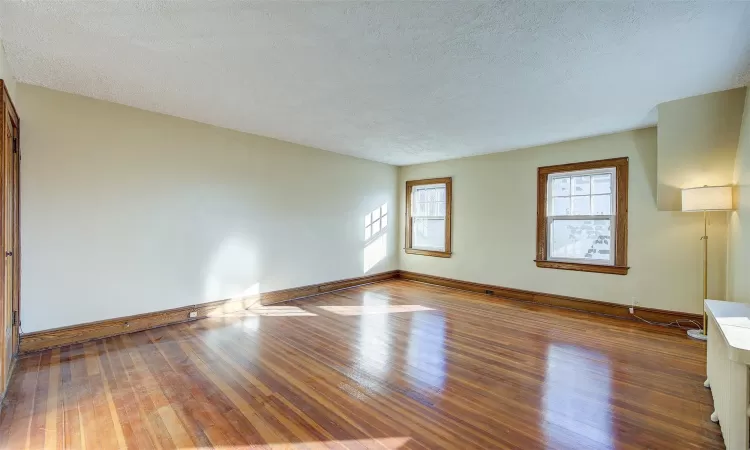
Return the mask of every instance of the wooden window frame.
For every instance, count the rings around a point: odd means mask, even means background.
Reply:
[[[452,234],[452,219],[451,215],[452,205],[452,177],[438,178],[406,181],[406,209],[405,213],[406,223],[405,246],[405,253],[419,255],[447,258],[451,258],[452,250],[451,236]],[[412,248],[412,207],[411,209],[413,187],[429,184],[446,184],[446,203],[445,226],[445,251],[425,250]]]
[[[541,167],[538,168],[537,193],[537,252],[535,260],[537,267],[623,275],[627,275],[629,268],[627,264],[628,207],[628,193],[629,161],[627,157]],[[614,215],[615,219],[614,253],[614,265],[569,262],[548,260],[547,253],[548,246],[547,213],[547,189],[549,176],[558,173],[601,169],[615,168],[615,197],[616,210]]]

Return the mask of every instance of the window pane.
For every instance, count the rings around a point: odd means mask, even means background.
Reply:
[[[570,177],[560,177],[558,178],[552,178],[552,196],[566,196],[570,195]]]
[[[553,197],[552,202],[552,210],[550,215],[570,215],[571,211],[570,197]]]
[[[387,214],[387,204],[383,204],[380,209],[381,213],[381,215],[383,215]]]
[[[590,209],[591,205],[591,197],[587,196],[578,196],[576,197],[572,197],[572,215],[591,215]]]
[[[611,198],[611,194],[606,194],[604,195],[596,195],[592,196],[593,211],[592,212],[593,215],[612,215]]]
[[[372,214],[372,220],[375,221],[375,220],[380,218],[380,208],[376,208],[371,214]]]
[[[365,215],[365,226],[367,226],[371,224],[371,214],[369,213]]]
[[[592,175],[592,194],[608,194],[612,192],[612,174],[602,174],[598,175]]]
[[[383,215],[381,219],[381,229],[383,229],[387,227],[387,220],[388,216],[387,215]]]
[[[412,216],[445,217],[445,208],[446,188],[443,184],[442,186],[435,186],[427,188],[415,188],[412,192]],[[384,207],[381,211],[387,211]]]
[[[445,219],[432,219],[414,218],[412,229],[412,248],[445,251]]]
[[[591,176],[578,176],[572,178],[572,195],[586,195],[590,194]],[[575,204],[574,207],[575,210]]]
[[[380,219],[373,221],[372,227],[372,231],[374,235],[380,231]]]
[[[365,239],[369,239],[370,238],[372,233],[372,229],[371,226],[367,226],[366,228],[365,226]]]
[[[549,258],[557,258],[608,261],[612,250],[611,229],[611,219],[585,220],[564,220],[553,220],[550,231]]]
[[[440,217],[444,217],[446,210],[445,206],[445,202],[421,202],[413,204],[412,213],[413,216],[423,216]]]

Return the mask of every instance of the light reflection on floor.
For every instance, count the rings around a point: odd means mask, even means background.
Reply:
[[[407,355],[407,374],[418,381],[416,387],[432,389],[437,393],[442,391],[445,381],[446,370],[445,353],[445,320],[442,313],[430,313],[426,314],[415,314],[411,319]]]
[[[394,450],[401,448],[409,442],[412,438],[408,437],[383,437],[375,439],[363,439],[341,440],[307,442],[289,443],[277,443],[258,445],[226,446],[209,447],[212,449],[219,450],[260,449],[265,449],[278,450],[282,449],[331,448],[373,448]],[[206,447],[184,447],[180,450],[202,450]]]
[[[253,307],[243,310],[230,312],[222,314],[222,316],[229,317],[253,317],[257,316],[278,317],[316,316],[317,314],[307,310],[294,306],[272,306]]]
[[[322,309],[336,314],[348,316],[351,315],[372,315],[423,311],[430,311],[434,309],[418,305],[390,305],[386,304],[382,305],[375,304],[373,305],[347,305],[325,306],[316,306]]]
[[[370,292],[364,292],[362,305],[322,305],[313,307],[342,316],[359,316],[359,333],[358,358],[353,376],[358,384],[357,389],[347,386],[338,386],[354,397],[364,399],[363,395],[377,394],[387,385],[389,376],[394,368],[394,357],[403,363],[400,369],[405,371],[412,383],[412,388],[421,395],[442,392],[446,379],[445,342],[445,319],[441,313],[432,308],[416,304],[404,305],[390,304],[390,300]],[[266,318],[302,317],[318,316],[314,312],[295,306],[271,305],[220,314],[224,318],[234,317],[243,319],[235,324],[247,332],[257,333]],[[405,354],[396,357],[392,352],[400,350],[392,348],[392,343],[390,323],[391,315],[408,313],[399,320],[409,320],[409,338]]]
[[[389,300],[366,291],[363,298],[362,312],[360,322],[359,357],[357,363],[358,369],[371,376],[381,379],[389,372],[391,361],[391,337],[389,327],[390,314],[370,314],[371,311],[380,310],[388,306]],[[365,386],[374,390],[380,390],[378,385]]]
[[[602,444],[602,448],[610,449],[614,448],[611,402],[611,375],[610,360],[604,355],[575,345],[551,344],[548,349],[544,387],[543,410],[543,421],[541,425],[546,435],[548,448],[573,448],[576,444],[571,436],[570,429]]]
[[[221,317],[231,317],[244,318],[237,325],[248,331],[257,332],[260,327],[261,317],[272,317],[276,318],[291,317],[309,317],[318,316],[315,313],[295,306],[271,305],[270,306],[256,307],[250,308],[243,310],[226,313],[221,315]]]

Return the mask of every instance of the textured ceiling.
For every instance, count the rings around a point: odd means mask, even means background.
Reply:
[[[750,4],[745,2],[487,2],[471,1],[329,2],[125,1],[105,2],[81,0],[61,2],[33,1],[4,1],[0,6],[0,28],[9,60],[20,81],[383,162],[401,165],[512,149],[647,126],[655,123],[655,107],[659,102],[740,86],[750,81]]]

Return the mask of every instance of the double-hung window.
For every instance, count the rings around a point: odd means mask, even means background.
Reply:
[[[451,251],[451,178],[434,179],[410,181],[406,182],[406,202],[407,206],[406,243],[405,249],[406,253],[443,257],[450,257]]]
[[[622,274],[627,274],[626,254],[627,246],[627,191],[628,161],[626,157],[610,160],[596,161],[539,168],[538,183],[538,198],[537,265],[541,267]]]

